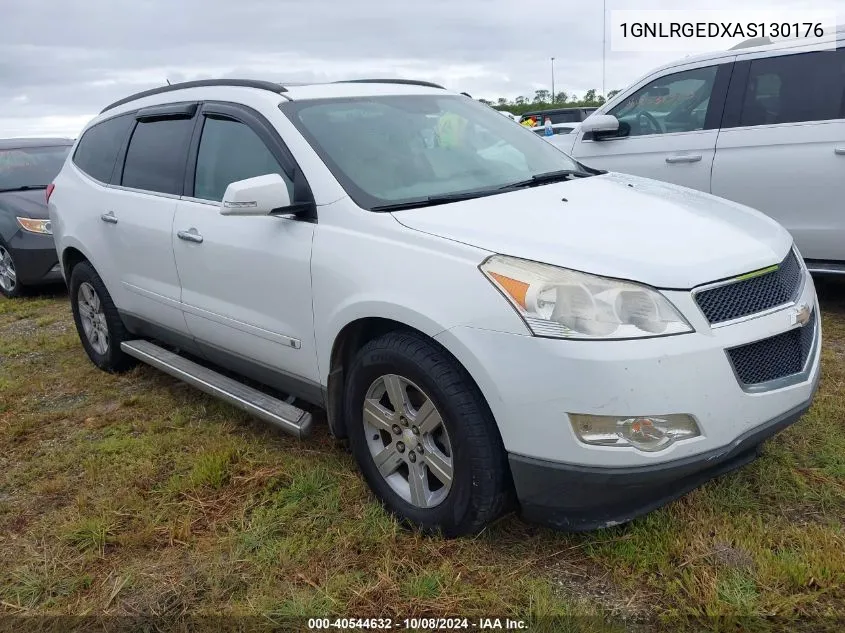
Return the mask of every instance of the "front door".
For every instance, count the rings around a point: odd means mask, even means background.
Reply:
[[[204,120],[188,170],[193,169],[192,193],[178,202],[174,225],[173,246],[182,289],[181,300],[188,328],[209,359],[287,392],[313,401],[319,394],[311,296],[310,258],[315,224],[308,221],[269,216],[253,217],[222,216],[218,206],[229,183],[269,173],[279,173],[289,184],[292,200],[296,200],[293,184],[292,166],[274,129],[250,109],[229,104],[205,104],[202,114]]]

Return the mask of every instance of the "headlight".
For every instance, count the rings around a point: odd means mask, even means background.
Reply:
[[[548,265],[496,254],[479,266],[481,270],[496,287],[500,289],[520,314],[533,334],[539,336],[575,339],[623,339],[662,336],[692,332],[691,326],[670,302],[655,289],[633,283],[596,276]]]
[[[51,235],[52,234],[51,225],[51,221],[48,219],[36,219],[21,217],[16,218],[21,227],[28,232]]]

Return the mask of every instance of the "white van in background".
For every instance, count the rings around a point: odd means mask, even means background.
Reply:
[[[845,212],[842,208],[845,183],[845,33],[836,34],[837,50],[827,50],[795,40],[687,58],[662,67],[641,78],[583,122],[578,132],[555,140],[557,145],[578,160],[593,167],[664,180],[743,203],[770,215],[790,231],[812,271],[845,273]]]

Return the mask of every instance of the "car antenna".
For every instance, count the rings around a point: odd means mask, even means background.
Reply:
[[[166,81],[168,86],[172,85],[168,78],[166,78]]]

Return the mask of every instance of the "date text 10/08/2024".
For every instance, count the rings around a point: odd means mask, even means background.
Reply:
[[[309,630],[457,630],[475,630],[482,631],[505,630],[528,630],[528,625],[525,621],[517,619],[491,617],[474,619],[462,618],[408,618],[395,620],[391,618],[309,618],[308,623]]]

